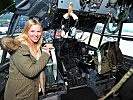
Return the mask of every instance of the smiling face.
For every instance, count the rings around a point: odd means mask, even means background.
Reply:
[[[22,33],[19,37],[19,41],[23,44],[28,45],[28,47],[34,49],[33,51],[35,51],[35,52],[39,50],[40,50],[40,49],[42,45],[42,40],[43,42],[42,38],[43,40],[42,35],[43,35],[42,32],[43,34],[43,29],[40,22],[37,20],[33,19],[29,19],[26,23]]]
[[[29,30],[28,32],[28,36],[31,41],[31,42],[36,43],[39,41],[42,35],[41,27],[37,24],[33,25],[32,25]]]

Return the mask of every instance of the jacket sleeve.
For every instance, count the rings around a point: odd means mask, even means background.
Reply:
[[[40,71],[44,68],[48,61],[49,57],[49,55],[47,53],[43,52],[42,53],[42,54],[39,59],[35,62],[32,60],[31,59],[29,56],[30,55],[24,55],[20,53],[16,52],[16,53],[12,55],[11,59],[12,59],[16,67],[20,73],[27,77],[31,77],[30,78],[34,77],[39,74]]]

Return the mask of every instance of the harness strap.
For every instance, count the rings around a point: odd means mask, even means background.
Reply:
[[[103,97],[98,100],[104,100],[109,96],[112,94],[115,94],[116,91],[119,90],[122,85],[126,82],[129,77],[130,79],[130,77],[133,73],[133,68],[132,66],[129,70],[122,78],[111,90],[109,93],[108,93]]]

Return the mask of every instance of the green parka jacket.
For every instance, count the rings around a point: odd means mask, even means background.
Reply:
[[[10,38],[6,37],[1,40],[1,46],[11,54],[10,57],[9,77],[6,86],[4,96],[4,100],[38,100],[39,81],[39,75],[40,73],[43,69],[47,63],[49,58],[49,55],[43,51],[39,59],[37,60],[32,56],[30,52],[28,47],[26,45],[22,44],[21,44],[17,42],[12,38]]]

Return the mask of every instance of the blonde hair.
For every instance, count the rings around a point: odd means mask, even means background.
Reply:
[[[21,44],[25,44],[26,45],[30,48],[31,48],[31,46],[28,35],[28,31],[29,31],[32,25],[39,25],[41,27],[41,31],[43,31],[43,29],[40,22],[34,19],[29,19],[26,23],[24,28],[22,34],[15,38],[19,40]],[[34,43],[34,47],[32,43],[32,45],[34,48],[35,52],[36,52],[41,48],[42,42],[42,35],[41,37],[37,43]]]

